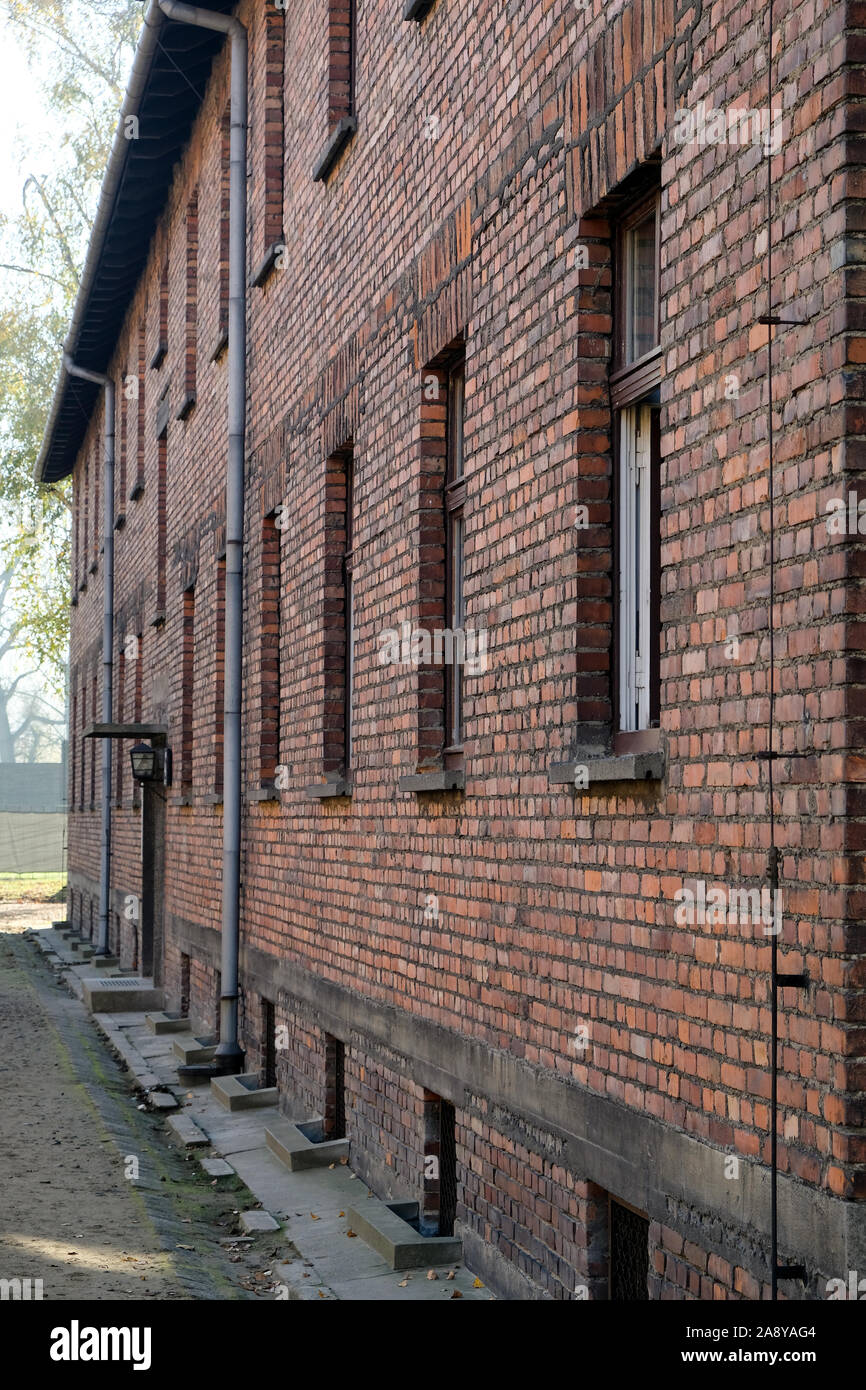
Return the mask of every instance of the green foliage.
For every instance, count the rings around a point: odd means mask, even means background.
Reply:
[[[21,209],[15,217],[0,216],[0,431],[0,567],[13,566],[14,584],[8,596],[22,620],[22,649],[43,668],[57,691],[62,689],[68,639],[69,553],[69,485],[37,488],[33,473],[59,368],[61,348],[75,298],[100,185],[119,114],[125,81],[142,15],[142,4],[129,0],[0,0],[0,25],[19,42],[38,78],[55,137],[48,148],[26,149],[21,175]]]

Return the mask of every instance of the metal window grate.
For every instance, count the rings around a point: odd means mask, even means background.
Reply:
[[[636,1212],[611,1198],[610,1205],[610,1301],[648,1301],[649,1243],[649,1220]]]
[[[345,1046],[342,1040],[335,1038],[333,1059],[334,1075],[334,1121],[333,1138],[338,1139],[345,1138],[346,1130],[345,1097]]]
[[[443,1236],[453,1236],[457,1202],[455,1107],[443,1099],[440,1104],[440,1142],[439,1165],[440,1191],[439,1220],[438,1235]]]
[[[264,1088],[276,1087],[276,1038],[275,1005],[270,1001],[263,998],[262,1003],[261,1073],[261,1082]]]

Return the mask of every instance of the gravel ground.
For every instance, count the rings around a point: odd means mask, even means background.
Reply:
[[[45,904],[0,904],[0,1279],[42,1279],[45,1300],[105,1300],[245,1299],[273,1295],[265,1271],[278,1251],[266,1247],[261,1236],[253,1245],[221,1246],[237,1233],[237,1209],[251,1205],[238,1182],[236,1191],[216,1190],[193,1162],[167,1144],[162,1119],[138,1108],[120,1068],[96,1031],[84,1007],[67,993],[22,933],[51,921],[57,909]],[[278,1256],[285,1261],[289,1253],[283,1245]]]

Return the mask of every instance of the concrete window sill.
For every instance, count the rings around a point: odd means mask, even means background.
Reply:
[[[222,791],[207,793],[200,798],[202,804],[213,806],[222,806],[224,799],[224,795]]]
[[[251,281],[252,287],[261,288],[266,283],[277,264],[278,259],[285,250],[285,241],[281,238],[269,247],[253,275]]]
[[[350,798],[352,794],[352,784],[343,778],[333,778],[327,781],[308,785],[304,790],[306,798],[321,800],[336,798]]]
[[[465,789],[465,772],[461,769],[447,769],[406,775],[399,778],[398,783],[399,790],[419,794],[426,794]]]
[[[405,0],[403,11],[403,21],[420,21],[424,19],[434,4],[434,0]]]
[[[343,150],[354,134],[357,128],[357,119],[353,116],[347,116],[340,119],[332,130],[324,147],[313,167],[312,176],[314,181],[325,181],[328,177]]]
[[[196,396],[195,392],[188,392],[176,412],[175,419],[185,421],[192,411],[196,404]]]
[[[280,793],[272,783],[270,786],[265,785],[251,790],[248,794],[248,801],[255,803],[265,803],[272,802],[279,803],[280,799]]]
[[[663,750],[614,754],[601,749],[587,751],[570,761],[553,765],[549,771],[549,785],[575,785],[575,778],[581,768],[585,768],[589,786],[601,783],[660,781],[664,773],[665,759]],[[577,790],[585,789],[580,785]]]
[[[216,362],[228,346],[228,332],[226,328],[219,331],[210,354],[210,358],[211,362]]]

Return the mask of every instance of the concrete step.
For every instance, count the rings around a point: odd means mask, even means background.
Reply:
[[[216,1040],[209,1037],[201,1037],[190,1036],[175,1038],[172,1043],[172,1049],[175,1056],[184,1064],[190,1064],[210,1062],[215,1054],[217,1044]]]
[[[407,1222],[418,1217],[418,1202],[388,1203],[375,1199],[367,1199],[360,1208],[347,1207],[346,1217],[351,1228],[395,1270],[405,1270],[440,1264],[452,1264],[462,1260],[462,1240],[455,1237],[423,1236]]]
[[[146,1022],[150,1031],[156,1035],[178,1032],[185,1032],[190,1030],[190,1018],[176,1016],[163,1012],[158,1012],[146,1015]]]
[[[275,1105],[279,1099],[276,1087],[261,1088],[258,1084],[259,1078],[256,1073],[212,1077],[210,1084],[212,1093],[230,1112]]]
[[[211,1141],[190,1116],[184,1113],[168,1116],[167,1124],[177,1140],[187,1148],[208,1146]]]
[[[85,977],[81,982],[84,1001],[93,1013],[135,1012],[161,1008],[163,1000],[162,990],[154,987],[151,980],[141,977],[130,976],[102,977]]]
[[[349,1155],[349,1141],[345,1139],[334,1140],[317,1143],[310,1139],[296,1123],[282,1119],[274,1119],[265,1128],[266,1145],[277,1158],[292,1172],[315,1167],[328,1166]],[[304,1128],[321,1127],[321,1118],[305,1123]]]
[[[111,955],[105,956],[95,955],[92,960],[94,967],[99,970],[107,970],[119,967],[119,958]]]

